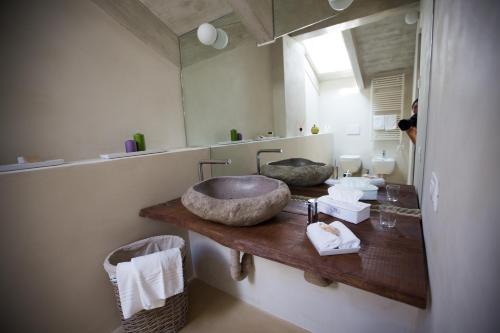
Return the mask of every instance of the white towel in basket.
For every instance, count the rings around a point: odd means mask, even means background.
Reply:
[[[182,265],[182,257],[179,248],[174,248],[134,258],[129,262],[125,262],[117,264],[116,276],[123,316],[126,320],[141,310],[149,310],[163,306],[166,299],[184,291],[184,285]]]

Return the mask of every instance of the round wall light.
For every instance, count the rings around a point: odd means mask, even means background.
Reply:
[[[341,11],[346,9],[347,8],[352,4],[353,0],[328,0],[329,3],[332,8],[337,11]]]
[[[223,29],[215,28],[212,24],[208,23],[203,23],[198,27],[197,32],[197,36],[200,42],[205,45],[213,47],[217,49],[224,49],[228,44],[229,39],[227,34]]]
[[[406,24],[410,25],[414,24],[418,21],[419,15],[418,11],[414,10],[409,12],[405,15],[405,20]]]

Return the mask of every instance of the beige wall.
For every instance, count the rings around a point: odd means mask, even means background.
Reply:
[[[241,132],[244,139],[253,139],[257,136],[273,130],[273,87],[271,71],[271,46],[257,47],[254,40],[249,39],[241,42],[238,46],[231,50],[223,52],[216,56],[182,68],[182,79],[187,138],[189,146],[212,144],[230,140],[229,131],[234,128]]]
[[[432,43],[432,65],[429,96],[419,106],[419,137],[421,123],[420,112],[427,112],[427,135],[421,200],[424,233],[431,291],[430,306],[420,331],[425,333],[500,332],[500,320],[498,309],[500,261],[500,249],[498,242],[500,227],[498,211],[500,180],[497,169],[500,162],[500,138],[498,128],[500,121],[500,97],[499,93],[500,81],[498,19],[500,12],[499,1],[434,0],[434,22],[432,22],[432,1],[423,1],[423,23],[434,25]],[[439,183],[438,208],[434,211],[430,193],[430,181],[433,173],[437,176]],[[429,27],[423,24],[424,36]]]
[[[115,248],[126,243],[154,235],[177,234],[187,238],[187,233],[163,223],[140,218],[137,213],[142,208],[178,197],[191,185],[197,181],[197,161],[209,158],[209,149],[199,149],[123,159],[0,174],[0,245],[1,261],[0,292],[2,299],[0,303],[0,318],[4,332],[59,332],[63,333],[110,332],[119,326],[119,316],[115,306],[112,289],[102,265],[105,256]]]
[[[100,153],[124,151],[124,141],[137,131],[144,132],[148,148],[185,146],[185,137],[183,124],[179,68],[131,33],[91,1],[73,1],[51,0],[50,1],[8,2],[1,5],[0,16],[3,26],[0,33],[2,48],[0,91],[0,141],[4,143],[0,149],[0,163],[14,163],[17,155],[36,156],[42,159],[63,158],[67,160],[74,160],[98,157]]]

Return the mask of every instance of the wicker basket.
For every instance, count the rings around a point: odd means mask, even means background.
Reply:
[[[187,320],[188,304],[186,277],[186,255],[185,242],[181,237],[167,235],[165,236],[157,236],[138,241],[119,248],[108,255],[104,263],[104,267],[108,274],[114,290],[116,303],[120,312],[122,327],[126,333],[164,333],[177,332],[185,326]],[[135,314],[130,319],[124,319],[122,312],[116,277],[116,265],[121,262],[130,261],[132,258],[153,253],[175,247],[179,247],[183,260],[184,282],[184,291],[165,300],[165,306],[150,310],[143,310]]]

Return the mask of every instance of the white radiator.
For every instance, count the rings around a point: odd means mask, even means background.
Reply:
[[[371,101],[372,121],[374,116],[396,115],[397,121],[401,120],[403,115],[404,90],[405,88],[405,74],[403,73],[397,75],[375,78],[371,82]],[[372,140],[377,141],[381,141],[394,140],[401,141],[402,137],[402,131],[398,129],[400,128],[387,130],[375,130],[373,124],[371,125]]]

